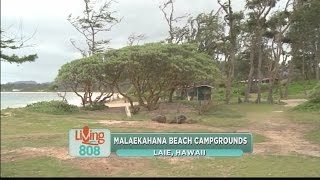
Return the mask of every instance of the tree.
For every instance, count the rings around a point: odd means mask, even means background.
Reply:
[[[99,55],[93,56],[72,61],[62,66],[59,71],[58,75],[55,80],[56,84],[63,87],[67,88],[71,88],[74,93],[81,98],[83,108],[88,104],[93,105],[93,104],[102,103],[108,98],[110,98],[113,94],[113,80],[108,77],[104,72],[109,72],[104,69],[103,63],[103,59]],[[94,100],[92,97],[94,90],[101,93]],[[81,95],[80,92],[85,92]]]
[[[252,21],[254,27],[255,41],[252,42],[256,43],[251,45],[256,45],[258,56],[258,65],[257,69],[258,73],[258,84],[257,89],[258,93],[256,101],[256,103],[260,103],[261,101],[261,85],[263,76],[262,72],[263,54],[263,35],[266,29],[266,19],[272,8],[275,7],[276,3],[279,0],[263,0],[265,1],[257,0],[247,0],[246,3],[246,7],[250,10],[249,14],[249,18],[253,20]],[[247,92],[246,94],[248,95],[249,88],[251,87],[253,71],[253,63],[251,63],[250,72],[248,79]],[[253,54],[251,58],[254,58]]]
[[[207,53],[209,55],[213,57],[213,59],[218,59],[217,54],[219,54],[219,46],[222,42],[224,39],[224,27],[218,16],[218,12],[214,13],[214,11],[209,12],[211,13],[202,13],[198,15],[194,18],[189,18],[186,28],[187,34],[184,35],[183,42],[192,43],[194,43],[198,45],[198,51],[201,52]]]
[[[1,29],[0,31],[1,35],[0,52],[0,57],[1,61],[20,64],[26,62],[33,62],[38,58],[37,54],[26,55],[21,57],[15,54],[11,55],[4,54],[2,50],[5,49],[17,50],[25,47],[29,47],[29,45],[26,45],[26,42],[30,40],[33,36],[34,34],[29,38],[25,39],[24,37],[21,37],[19,41],[18,39],[9,37],[9,36],[5,31]]]
[[[276,78],[279,72],[279,64],[281,56],[286,56],[285,52],[283,49],[285,34],[290,26],[291,24],[291,14],[288,10],[290,3],[291,0],[288,0],[285,9],[282,11],[278,12],[272,16],[267,24],[268,24],[270,31],[270,35],[272,39],[272,45],[271,45],[274,58],[272,59],[274,60],[270,67],[269,74],[269,84],[268,97],[267,101],[271,104],[273,103],[273,90],[275,82],[275,78]]]
[[[320,16],[320,1],[311,1],[310,6],[306,6],[298,7],[293,11],[293,17],[294,21],[291,26],[289,31],[290,31],[288,36],[291,41],[293,60],[295,68],[300,69],[303,79],[315,79],[319,80],[319,76],[320,50],[320,24],[319,20]]]
[[[106,49],[106,45],[111,41],[109,40],[97,40],[98,33],[111,31],[112,27],[121,21],[113,16],[116,11],[110,11],[109,9],[113,1],[113,0],[108,1],[104,1],[102,5],[98,8],[93,7],[98,3],[92,0],[84,0],[85,5],[85,9],[82,17],[78,16],[74,18],[71,13],[68,17],[68,20],[75,29],[79,32],[85,37],[87,46],[88,46],[88,50],[82,49],[77,47],[74,40],[70,40],[74,47],[80,51],[83,56],[90,56],[96,53],[104,51]]]
[[[133,33],[128,37],[128,45],[131,46],[135,45],[139,45],[139,42],[145,39],[146,39],[146,35],[145,34],[141,34],[135,35],[137,34]]]
[[[169,37],[166,39],[168,43],[174,43],[178,44],[182,42],[184,35],[187,33],[186,28],[187,27],[183,27],[181,28],[174,24],[177,23],[183,19],[188,17],[189,15],[187,14],[180,16],[175,17],[174,14],[174,0],[166,0],[166,2],[161,6],[159,6],[160,9],[164,15],[164,17],[168,25],[169,29]]]
[[[174,0],[166,0],[164,4],[161,6],[159,6],[159,8],[162,12],[169,28],[169,37],[166,39],[167,43],[173,43],[178,44],[183,42],[184,37],[187,33],[187,31],[186,26],[182,27],[182,28],[176,25],[177,23],[183,19],[187,18],[189,15],[187,14],[180,16],[175,17],[174,14]],[[169,102],[173,102],[173,94],[176,90],[173,86],[171,90],[170,88],[169,97]]]
[[[242,19],[243,15],[240,11],[240,13],[235,13],[232,8],[231,0],[226,1],[225,3],[221,3],[221,2],[222,1],[218,0],[218,2],[221,7],[226,15],[225,15],[224,19],[229,29],[228,31],[227,40],[229,44],[228,45],[228,51],[225,51],[225,56],[227,61],[226,66],[226,83],[225,81],[226,86],[225,99],[227,104],[229,104],[232,90],[232,83],[234,79],[234,72],[235,60],[237,44],[237,33],[239,33],[239,30],[237,24]]]
[[[177,87],[185,84],[189,85],[201,80],[207,80],[213,77],[217,70],[215,65],[206,54],[198,53],[194,46],[185,44],[184,45],[152,43],[140,46],[131,46],[116,50],[109,51],[105,54],[106,62],[116,68],[117,73],[114,73],[121,81],[116,81],[117,86],[121,82],[128,79],[133,88],[133,95],[139,100],[139,105],[148,109],[149,110],[153,110],[158,108],[159,99],[167,94],[173,87]],[[130,96],[122,92],[119,94],[123,94],[130,98]]]
[[[113,79],[113,85],[117,92],[120,94],[129,101],[130,105],[131,112],[134,114],[138,113],[139,109],[135,109],[134,106],[132,98],[133,98],[131,93],[130,95],[130,90],[133,89],[132,84],[130,84],[130,78],[129,80],[130,74],[128,64],[129,59],[127,51],[122,48],[123,49],[114,49],[102,54],[105,63],[103,64],[104,68],[104,73],[111,79]],[[123,88],[124,84],[125,84],[130,86],[127,88]]]

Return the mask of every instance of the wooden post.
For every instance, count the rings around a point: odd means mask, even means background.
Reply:
[[[125,110],[127,117],[130,117],[131,119],[131,114],[129,106],[125,106]]]

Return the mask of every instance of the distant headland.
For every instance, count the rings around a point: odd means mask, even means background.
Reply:
[[[35,81],[29,80],[31,81],[21,81],[9,82],[5,84],[1,84],[1,92],[50,92],[54,91],[54,90],[50,88],[51,82],[39,83],[38,83]]]

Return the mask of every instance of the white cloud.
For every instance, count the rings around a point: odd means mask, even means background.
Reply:
[[[23,23],[22,30],[26,36],[32,35],[36,29],[35,37],[29,42],[37,45],[30,48],[23,49],[16,54],[30,54],[37,53],[39,57],[35,62],[18,65],[1,62],[1,83],[3,83],[20,80],[34,80],[40,82],[45,82],[52,81],[57,74],[58,70],[64,63],[80,57],[80,54],[74,49],[69,41],[70,38],[76,39],[83,42],[83,37],[67,22],[67,17],[70,13],[77,14],[81,13],[84,5],[83,0],[1,0],[1,28],[7,28],[13,25],[9,30],[15,32],[19,30],[19,22]],[[132,33],[145,33],[148,38],[146,42],[163,40],[167,35],[168,28],[162,13],[158,7],[164,0],[117,0],[118,3],[112,4],[112,10],[117,10],[117,17],[123,17],[123,21],[112,29],[112,31],[103,34],[104,39],[112,39],[110,46],[113,48],[119,48],[125,46],[127,42],[127,37]],[[218,9],[217,1],[212,0],[176,0],[176,11],[177,15],[181,15],[185,13],[189,13],[193,15],[200,13]],[[236,9],[242,8],[244,0],[239,1],[233,1]]]

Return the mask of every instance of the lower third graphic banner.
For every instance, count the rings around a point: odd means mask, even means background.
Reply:
[[[114,153],[118,156],[123,157],[151,157],[168,156],[172,157],[181,156],[212,156],[235,157],[243,156],[243,153],[251,153],[253,150],[253,141],[251,133],[112,133],[107,129],[89,129],[87,126],[82,129],[71,129],[69,132],[69,153],[71,156],[82,157],[108,157],[110,153]]]
[[[154,156],[172,156],[170,157],[179,156],[226,156],[234,157],[241,156],[245,153],[251,153],[253,149],[252,138],[252,134],[248,133],[111,133],[111,152],[115,152],[119,156],[129,157],[131,156],[136,157],[145,156],[143,157]]]

